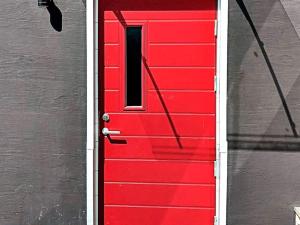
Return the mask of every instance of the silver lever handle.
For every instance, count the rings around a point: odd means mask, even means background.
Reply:
[[[111,131],[107,128],[103,128],[102,130],[102,134],[105,136],[112,135],[118,135],[122,132],[118,131]]]

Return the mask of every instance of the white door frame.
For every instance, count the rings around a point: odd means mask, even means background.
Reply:
[[[87,92],[87,119],[86,132],[87,136],[86,145],[86,225],[94,225],[98,224],[98,215],[97,211],[98,205],[98,196],[96,191],[98,184],[98,171],[97,173],[98,167],[98,150],[98,118],[98,44],[97,40],[98,32],[98,0],[86,0],[86,53],[87,59],[86,63],[87,67]]]
[[[216,163],[216,168],[217,172],[216,181],[216,211],[215,224],[222,225],[226,225],[226,215],[227,193],[227,151],[228,147],[227,142],[227,53],[228,31],[228,0],[218,0],[218,13],[217,36],[217,66],[216,75],[217,79],[216,114]]]
[[[98,131],[98,55],[98,0],[86,0],[86,8],[87,60],[87,128],[86,159],[86,185],[87,225],[98,225],[98,195],[96,191],[98,188],[98,160]],[[216,179],[216,210],[215,225],[226,225],[226,212],[227,190],[227,52],[228,18],[228,0],[218,0],[217,44],[217,57],[216,82],[217,86],[216,105]]]

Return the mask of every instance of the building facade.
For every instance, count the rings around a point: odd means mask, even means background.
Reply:
[[[36,1],[19,0],[3,2],[0,8],[0,133],[1,167],[0,186],[0,225],[39,225],[86,224],[86,48],[86,0],[57,0],[51,9],[39,8]],[[241,6],[240,1],[229,0],[228,80],[228,181],[227,204],[227,225],[241,224],[246,225],[259,224],[291,224],[293,220],[293,207],[300,205],[299,140],[300,82],[298,78],[300,71],[300,19],[299,15],[300,5],[297,0],[244,1],[246,9]]]

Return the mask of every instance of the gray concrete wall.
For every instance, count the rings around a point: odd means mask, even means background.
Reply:
[[[54,29],[50,23],[50,16],[48,11],[37,7],[37,0],[1,1],[0,14],[0,225],[76,225],[85,224],[86,211],[85,202],[85,154],[86,98],[85,25],[85,3],[80,0],[55,0],[58,10],[52,12]],[[62,14],[62,28],[61,33],[55,30],[59,24],[59,10]]]
[[[229,42],[228,113],[229,162],[228,171],[228,225],[264,225],[268,224],[277,225],[290,225],[293,221],[293,207],[300,204],[300,140],[293,133],[287,116],[263,54],[251,29],[241,10],[235,0],[230,0]],[[300,41],[299,37],[300,31],[300,0],[244,0],[246,6],[261,39],[264,43],[265,49],[273,68],[292,118],[299,135],[300,127]]]

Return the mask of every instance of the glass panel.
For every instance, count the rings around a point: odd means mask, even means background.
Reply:
[[[142,106],[142,75],[141,66],[142,48],[141,44],[142,40],[142,27],[127,27],[126,30],[126,106]]]

